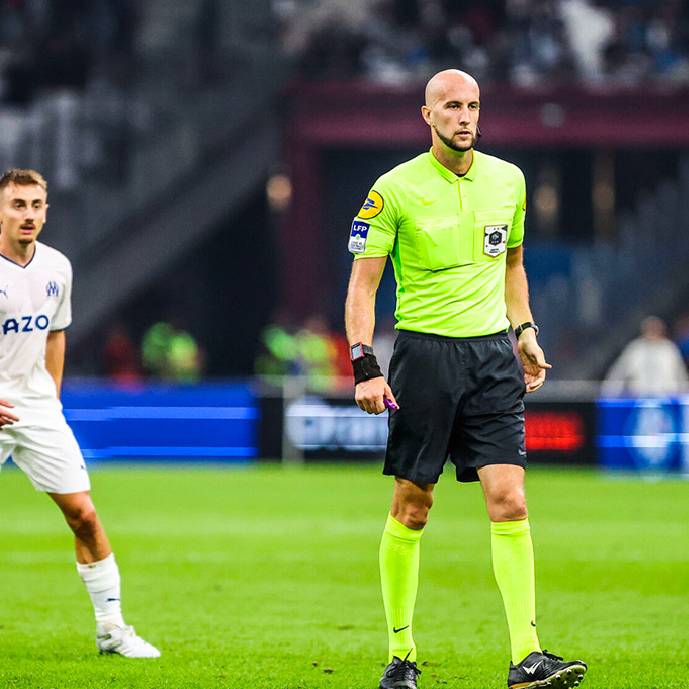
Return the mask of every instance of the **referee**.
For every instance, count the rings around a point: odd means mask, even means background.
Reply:
[[[549,366],[537,341],[538,330],[530,311],[522,248],[526,202],[525,180],[521,170],[506,161],[475,151],[480,105],[478,84],[469,74],[456,70],[444,70],[429,80],[421,113],[431,131],[432,149],[390,170],[376,181],[351,227],[348,250],[355,254],[346,303],[346,325],[355,377],[357,406],[374,415],[390,408],[389,435],[383,474],[395,476],[392,502],[380,546],[380,572],[389,639],[388,665],[380,681],[380,689],[417,688],[416,646],[411,632],[418,582],[420,542],[433,500],[433,491],[448,457],[454,462],[458,482],[481,481],[490,523],[493,570],[503,599],[511,640],[510,689],[577,687],[588,668],[583,661],[566,661],[541,649],[536,631],[533,551],[524,492],[526,458],[523,396],[542,387]],[[387,383],[372,352],[375,296],[388,255],[392,259],[397,285],[397,337]],[[516,359],[507,333],[510,325],[515,329],[523,374]]]

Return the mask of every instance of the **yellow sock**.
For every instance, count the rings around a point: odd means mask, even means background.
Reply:
[[[535,608],[535,586],[533,549],[528,519],[505,522],[491,522],[491,546],[494,574],[503,599],[511,641],[512,662],[516,665],[532,652],[541,650],[536,631]]]
[[[409,661],[416,661],[416,648],[412,634],[412,621],[418,586],[420,542],[423,531],[411,529],[388,515],[380,546],[379,557],[382,592],[388,628],[389,642],[389,663],[394,655],[403,659],[408,656]]]

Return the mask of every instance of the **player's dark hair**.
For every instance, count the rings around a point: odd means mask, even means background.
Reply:
[[[32,169],[12,168],[4,173],[0,179],[0,192],[10,184],[25,185],[37,185],[47,192],[47,183],[43,176],[38,172]]]

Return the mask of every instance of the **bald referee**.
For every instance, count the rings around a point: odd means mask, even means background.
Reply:
[[[351,227],[349,246],[354,258],[346,305],[346,326],[355,377],[357,406],[376,415],[390,408],[389,435],[383,474],[395,476],[391,508],[380,544],[380,572],[389,639],[389,663],[380,681],[380,689],[417,688],[416,646],[411,632],[418,582],[420,542],[433,500],[433,489],[448,458],[454,463],[458,482],[481,481],[490,523],[493,570],[504,603],[511,641],[511,662],[507,682],[510,689],[577,687],[588,668],[583,661],[566,661],[541,649],[536,629],[533,550],[524,491],[526,461],[523,396],[542,387],[549,366],[537,341],[538,330],[530,311],[522,248],[526,202],[525,180],[521,170],[506,161],[475,151],[480,107],[479,86],[470,75],[454,69],[436,74],[427,84],[421,114],[431,130],[432,149],[390,170],[376,181]],[[397,337],[387,383],[378,365],[373,348],[375,297],[388,255],[392,260],[397,284]],[[507,334],[510,324],[515,330],[523,374],[516,360]]]

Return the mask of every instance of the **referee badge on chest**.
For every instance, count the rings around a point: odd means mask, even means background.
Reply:
[[[506,251],[506,247],[508,224],[500,224],[498,225],[488,225],[484,226],[484,253],[489,256],[494,257],[499,255]]]

